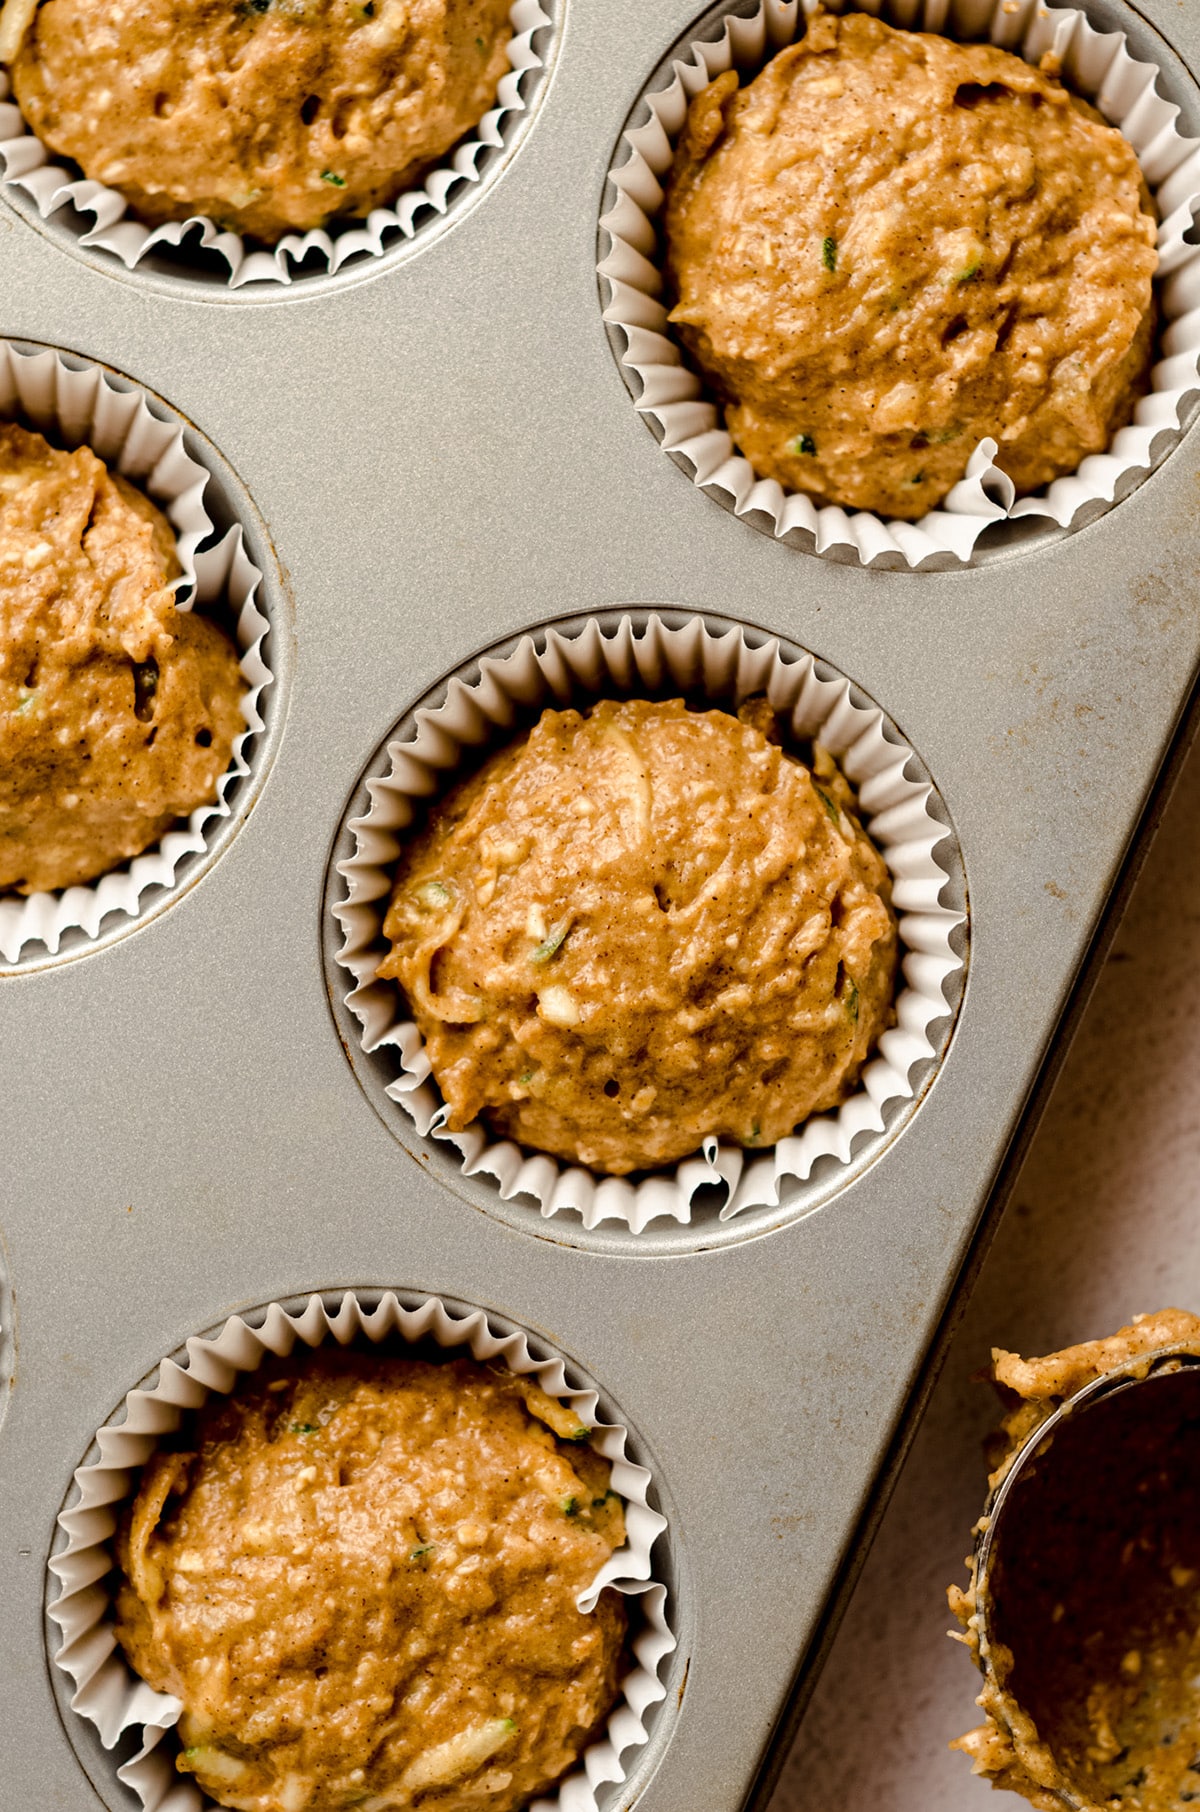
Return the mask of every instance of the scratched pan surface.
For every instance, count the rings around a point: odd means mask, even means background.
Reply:
[[[495,1310],[563,1350],[626,1415],[655,1470],[674,1533],[669,1558],[680,1650],[651,1743],[612,1805],[733,1812],[743,1804],[821,1618],[1005,1152],[1190,690],[1200,657],[1200,438],[1193,432],[1135,495],[1082,533],[946,574],[865,573],[780,546],[703,496],[663,455],[633,409],[601,323],[594,262],[605,172],[633,96],[700,8],[684,0],[569,0],[554,68],[525,141],[471,208],[413,252],[264,302],[116,275],[0,203],[0,331],[101,359],[159,393],[208,435],[249,491],[279,555],[274,647],[291,680],[272,738],[273,765],[251,816],[193,887],[147,925],[85,956],[0,980],[0,1365],[11,1378],[0,1441],[0,1806],[74,1811],[126,1805],[109,1762],[59,1701],[47,1659],[44,1580],[55,1515],[94,1430],[162,1356],[243,1306],[341,1284],[422,1288]],[[664,1221],[641,1237],[491,1212],[487,1191],[412,1160],[348,1065],[327,998],[322,942],[324,873],[343,809],[377,743],[411,704],[483,646],[557,616],[649,603],[704,610],[779,634],[829,660],[881,704],[927,764],[959,835],[971,902],[971,966],[954,1040],[934,1083],[895,1139],[816,1208],[682,1238]],[[1088,10],[1168,68],[1191,135],[1200,129],[1183,65],[1200,69],[1200,14],[1190,0],[1098,1]]]

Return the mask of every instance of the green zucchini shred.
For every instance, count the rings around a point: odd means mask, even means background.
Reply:
[[[820,799],[828,816],[834,825],[840,829],[841,825],[841,813],[833,799],[819,786],[813,781],[814,790]]]
[[[444,882],[435,879],[423,883],[415,890],[417,899],[422,906],[432,910],[441,908],[450,903],[453,896],[450,889]]]
[[[543,967],[553,959],[562,947],[571,929],[571,921],[567,919],[559,922],[542,942],[536,946],[530,954],[530,962],[537,967]]]

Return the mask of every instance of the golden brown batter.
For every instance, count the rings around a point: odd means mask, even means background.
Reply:
[[[229,764],[232,742],[244,727],[239,703],[243,688],[235,650],[217,627],[196,614],[177,612],[169,585],[179,570],[171,530],[162,512],[85,448],[67,454],[17,426],[0,424],[0,887],[30,893],[90,880],[154,844],[179,817],[216,796],[216,783]]]
[[[137,216],[152,224],[199,214],[264,241],[389,204],[492,107],[507,58],[509,0],[105,0],[42,0],[11,68],[15,97],[32,130],[54,151],[78,161],[88,176],[120,190]]]
[[[982,1662],[978,1591],[988,1592],[989,1671],[979,1701],[988,1721],[955,1744],[995,1786],[1015,1791],[1043,1812],[1060,1812],[1067,1805],[1089,1812],[1175,1812],[1200,1798],[1200,1391],[1200,1374],[1193,1374],[1182,1402],[1159,1395],[1175,1382],[1156,1383],[1116,1404],[1124,1420],[1088,1425],[1087,1409],[1061,1424],[1032,1474],[1034,1498],[1023,1473],[1002,1525],[1009,1560],[997,1559],[987,1586],[948,1594],[975,1660]],[[1013,1407],[1003,1423],[991,1485],[1000,1485],[1016,1455],[1062,1402],[1105,1373],[1172,1350],[1200,1354],[1200,1317],[1170,1309],[1138,1320],[1115,1336],[1028,1361],[997,1349],[992,1374]],[[998,1633],[1003,1626],[1014,1642],[1007,1647]]]
[[[574,1602],[625,1538],[622,1506],[578,1416],[527,1380],[464,1360],[440,1364],[324,1351],[295,1368],[271,1362],[231,1399],[212,1399],[198,1418],[188,1451],[158,1454],[148,1467],[119,1539],[118,1637],[133,1666],[152,1686],[182,1699],[180,1767],[221,1804],[251,1812],[402,1812],[411,1807],[448,1812],[511,1812],[567,1771],[615,1700],[626,1619],[620,1595],[606,1589],[590,1615]]]
[[[986,435],[999,442],[998,463],[1022,492],[1033,491],[1108,445],[1144,389],[1154,324],[1155,225],[1133,148],[1055,78],[994,47],[895,30],[864,14],[815,17],[806,34],[739,93],[737,72],[722,74],[693,101],[671,178],[665,214],[668,276],[677,299],[670,318],[725,404],[729,433],[757,473],[819,500],[915,520],[933,508],[964,475],[970,455]]]
[[[496,1129],[530,1146],[615,1174],[669,1163],[697,1149],[708,1134],[760,1148],[772,1145],[810,1115],[835,1106],[847,1096],[890,1013],[897,941],[886,866],[855,819],[853,794],[827,754],[816,750],[812,772],[773,743],[774,717],[762,699],[742,709],[746,720],[673,702],[604,701],[586,713],[546,711],[530,734],[497,755],[441,805],[404,855],[384,930],[393,947],[378,972],[403,986],[456,1129],[484,1114]]]

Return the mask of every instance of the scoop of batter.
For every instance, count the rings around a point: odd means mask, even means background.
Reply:
[[[665,210],[667,270],[676,301],[670,317],[724,404],[729,433],[757,473],[817,500],[914,520],[935,507],[961,478],[981,438],[998,441],[998,463],[1023,493],[1033,491],[1107,446],[1145,388],[1154,327],[1155,224],[1136,156],[1127,141],[1054,77],[999,49],[897,30],[855,11],[839,18],[818,14],[801,41],[782,52],[742,91],[735,71],[721,75],[694,100],[677,153]]]
[[[360,215],[394,200],[490,109],[507,67],[509,0],[136,0],[44,0],[32,18],[11,72],[16,99],[32,130],[54,151],[78,161],[87,176],[121,190],[135,214],[151,224],[205,213],[221,224],[270,243],[289,230],[316,229],[336,215]]]
[[[30,893],[90,880],[153,845],[180,816],[216,796],[216,783],[229,764],[233,740],[244,728],[240,707],[243,685],[234,648],[217,627],[197,614],[177,612],[169,584],[179,571],[171,528],[158,508],[85,448],[66,454],[15,425],[0,425],[0,887]]]
[[[523,1144],[618,1175],[671,1162],[697,1149],[708,1134],[763,1148],[845,1097],[890,1014],[897,941],[886,866],[854,818],[852,793],[828,756],[818,751],[813,772],[768,739],[774,715],[758,700],[743,722],[721,711],[693,712],[683,702],[603,701],[589,711],[546,711],[531,734],[496,756],[438,807],[403,857],[385,929],[393,949],[378,971],[401,982],[456,1129],[480,1116]]]
[[[566,1772],[615,1700],[626,1617],[620,1595],[606,1589],[590,1615],[575,1603],[625,1537],[622,1506],[578,1416],[527,1380],[463,1360],[439,1365],[351,1353],[318,1353],[296,1371],[272,1362],[233,1398],[209,1401],[186,1452],[160,1452],[148,1467],[119,1539],[118,1637],[133,1666],[151,1685],[182,1700],[180,1767],[220,1804],[252,1812],[401,1812],[418,1805],[444,1812],[511,1812]]]

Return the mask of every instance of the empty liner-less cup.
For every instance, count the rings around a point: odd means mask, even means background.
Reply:
[[[1140,1319],[1113,1338],[1033,1362],[998,1353],[993,1375],[1019,1402],[1004,1426],[1008,1441],[978,1533],[971,1589],[949,1593],[985,1682],[979,1701],[988,1722],[954,1745],[972,1756],[975,1770],[1048,1812],[1067,1806],[1078,1812],[1172,1812],[1200,1799],[1200,1319],[1177,1310]]]

